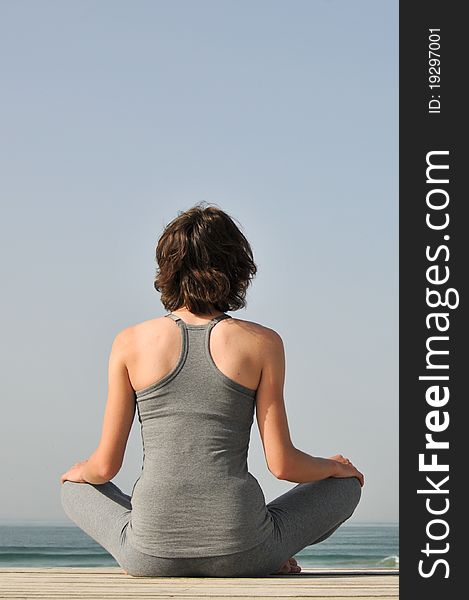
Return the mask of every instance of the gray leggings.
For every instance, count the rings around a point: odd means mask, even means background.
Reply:
[[[285,561],[307,546],[320,542],[327,538],[345,521],[352,515],[360,499],[361,488],[357,478],[330,478],[316,482],[300,483],[266,505],[274,520],[274,534],[265,541],[245,551],[215,557],[166,558],[149,555],[134,549],[127,541],[126,533],[131,515],[131,499],[113,483],[94,484],[65,481],[61,486],[61,500],[65,513],[80,528],[109,552],[128,574],[137,577],[198,577],[247,577],[264,576],[275,573]]]

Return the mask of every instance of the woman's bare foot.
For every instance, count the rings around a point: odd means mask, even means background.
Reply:
[[[301,567],[293,556],[286,561],[276,573],[297,573],[301,572]]]

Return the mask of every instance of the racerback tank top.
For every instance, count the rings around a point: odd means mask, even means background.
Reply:
[[[188,324],[175,314],[165,314],[179,325],[182,342],[181,352],[176,366],[160,380],[135,393],[143,445],[143,469],[133,488],[131,496],[132,510],[127,532],[128,542],[141,552],[161,557],[203,557],[225,555],[249,549],[263,542],[274,531],[273,519],[267,509],[263,492],[256,478],[248,472],[247,457],[254,412],[256,392],[231,379],[219,370],[210,354],[210,332],[220,320],[231,317],[224,313],[202,325]]]

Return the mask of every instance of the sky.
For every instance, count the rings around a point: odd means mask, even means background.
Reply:
[[[398,521],[398,0],[293,0],[63,1],[3,0],[0,4],[0,68],[3,92],[0,105],[1,297],[1,341],[2,386],[0,432],[1,522],[30,521],[70,523],[60,503],[60,476],[74,463],[89,457],[99,442],[107,393],[107,362],[115,334],[128,326],[167,314],[153,285],[156,243],[164,228],[178,213],[201,201],[215,204],[233,217],[250,242],[259,271],[248,291],[246,308],[228,314],[268,326],[282,335],[286,356],[285,405],[294,446],[314,456],[346,455],[367,477],[361,501],[353,518],[355,522]],[[296,484],[275,479],[267,469],[255,418],[247,463],[270,501]],[[142,443],[136,414],[122,469],[112,481],[128,494],[141,471]]]

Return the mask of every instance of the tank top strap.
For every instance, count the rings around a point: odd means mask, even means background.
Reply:
[[[211,327],[216,323],[226,318],[231,318],[231,316],[225,313],[221,313],[223,314],[218,315],[209,321],[205,324],[201,325],[201,327],[207,327],[207,326]],[[173,313],[169,313],[165,315],[165,317],[169,317],[177,323],[183,325],[187,325],[183,319]]]
[[[231,316],[225,313],[223,313],[219,315],[210,320],[208,324],[210,325],[208,326],[212,326],[216,323],[226,318],[231,318]]]
[[[182,319],[178,316],[172,313],[169,313],[164,316],[167,317],[168,317],[175,321],[175,322],[182,321]]]

